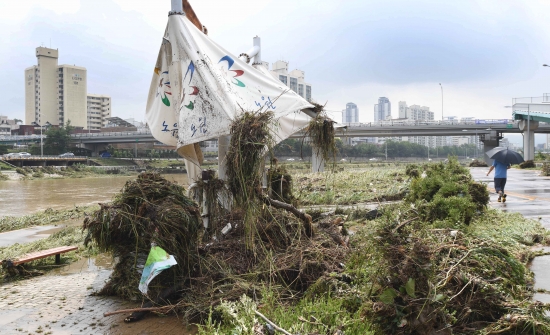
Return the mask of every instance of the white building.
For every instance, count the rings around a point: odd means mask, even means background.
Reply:
[[[305,72],[301,70],[296,69],[288,73],[288,62],[280,60],[273,63],[271,73],[273,77],[279,80],[299,95],[308,101],[311,101],[312,97],[312,87],[310,83],[305,82]]]
[[[429,121],[434,120],[434,112],[430,111],[429,107],[425,106],[415,105],[407,106],[406,101],[399,101],[399,115],[400,119],[405,119],[417,121]],[[429,136],[411,136],[407,137],[401,137],[401,140],[410,142],[433,148],[437,146],[441,146],[444,141],[445,137]]]
[[[88,121],[87,128],[91,130],[99,130],[103,127],[106,127],[108,123],[107,118],[111,117],[111,96],[92,94],[87,94],[87,117]]]
[[[16,129],[18,127],[16,124],[15,120],[11,120],[6,116],[0,115],[0,136],[11,135],[11,131],[12,129]]]
[[[86,68],[73,65],[58,65],[58,50],[42,47],[36,48],[37,65],[25,69],[25,124],[31,124],[35,122],[42,125],[48,122],[53,125],[65,126],[69,120],[72,126],[88,129],[96,129],[98,125],[97,114],[90,114],[88,110],[89,99],[87,92],[87,72]],[[109,97],[109,114],[111,114]],[[103,120],[98,123],[104,124]]]

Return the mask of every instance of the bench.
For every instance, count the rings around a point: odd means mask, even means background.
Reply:
[[[4,263],[8,263],[8,266],[16,266],[25,263],[55,255],[55,263],[59,265],[61,260],[60,258],[60,254],[76,250],[79,248],[76,246],[63,246],[31,253],[25,255],[15,260],[8,260],[0,261],[0,264]]]

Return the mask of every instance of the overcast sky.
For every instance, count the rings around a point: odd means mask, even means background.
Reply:
[[[542,67],[542,63],[550,63],[550,0],[339,0],[189,0],[202,23],[208,27],[210,38],[237,55],[249,49],[256,34],[262,38],[262,59],[271,63],[281,59],[289,62],[290,70],[297,68],[305,71],[307,81],[312,84],[313,98],[331,110],[343,110],[347,102],[356,102],[360,111],[360,121],[373,121],[373,106],[381,96],[388,97],[392,104],[392,115],[397,118],[399,101],[427,106],[441,119],[442,99],[439,83],[443,85],[443,112],[445,116],[472,116],[486,119],[511,117],[511,110],[503,108],[515,97],[541,96],[550,92],[550,68]],[[170,8],[170,0],[0,0],[0,115],[24,119],[24,69],[36,64],[35,48],[41,45],[59,49],[59,64],[74,64],[88,68],[88,93],[109,94],[113,100],[113,116],[143,120],[148,89]]]

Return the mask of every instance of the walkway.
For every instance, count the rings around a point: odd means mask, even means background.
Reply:
[[[471,168],[471,173],[475,180],[489,182],[488,187],[491,193],[490,205],[494,208],[500,209],[506,212],[516,212],[521,213],[524,217],[539,220],[546,229],[550,229],[550,177],[544,177],[539,175],[541,171],[513,169],[508,170],[508,175],[505,193],[508,195],[506,204],[497,202],[498,197],[494,192],[494,186],[493,182],[494,172],[488,177],[485,175],[489,168]],[[550,255],[535,257],[532,263],[531,268],[535,275],[535,283],[534,290],[541,289],[550,291]],[[550,294],[544,293],[536,293],[533,299],[550,304]],[[543,251],[550,252],[550,247],[543,247]]]
[[[494,170],[487,178],[486,174],[489,168],[471,168],[471,174],[475,180],[487,182],[491,195],[490,205],[495,208],[499,208],[505,212],[517,212],[528,218],[539,220],[545,228],[550,229],[550,177],[544,177],[539,175],[541,171],[513,169],[508,170],[508,177],[505,192],[508,195],[506,203],[497,203],[498,196],[494,193],[494,186],[493,182],[494,174]]]
[[[112,271],[107,268],[110,264],[110,257],[98,257],[94,259],[85,259],[49,273],[47,275],[0,285],[0,334],[44,334],[61,335],[84,334],[154,335],[177,334],[195,334],[194,331],[186,332],[181,320],[175,316],[159,317],[152,315],[138,322],[128,324],[123,321],[128,314],[119,314],[104,318],[103,313],[123,309],[139,307],[140,302],[125,302],[120,299],[112,297],[93,297],[91,293],[102,288]]]

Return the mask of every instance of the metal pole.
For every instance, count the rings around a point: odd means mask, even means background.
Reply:
[[[183,7],[182,0],[171,0],[171,8],[173,13],[183,13]]]
[[[40,130],[41,146],[41,158],[43,155],[43,141],[42,130],[42,126],[40,126]]]
[[[258,47],[258,51],[254,58],[253,64],[259,64],[262,62],[261,57],[261,42],[260,37],[257,36],[253,38],[253,45]]]
[[[528,111],[527,130],[527,160],[532,159],[531,156],[531,152],[530,133],[530,105],[528,105]]]

